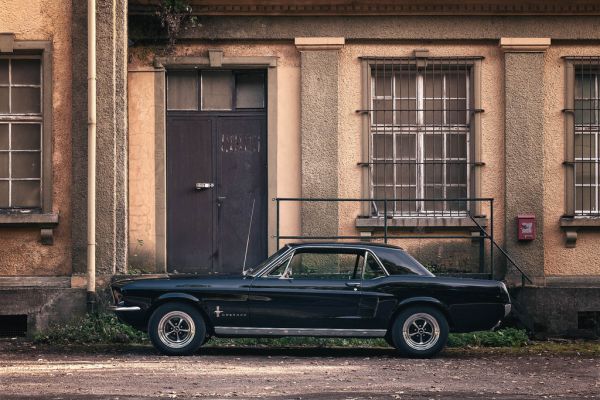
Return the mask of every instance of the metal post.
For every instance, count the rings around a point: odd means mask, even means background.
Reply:
[[[384,243],[387,244],[388,242],[388,232],[387,213],[387,199],[384,199]]]
[[[280,246],[280,202],[279,198],[275,198],[277,199],[273,199],[276,201],[276,240],[277,250],[279,250]]]
[[[479,272],[484,274],[485,270],[485,235],[484,233],[480,231],[479,234]]]
[[[491,256],[490,271],[491,277],[493,280],[494,276],[494,242],[495,244],[494,237],[494,207],[493,203],[494,201],[492,198],[490,201],[490,241],[491,239],[490,246],[490,258]]]

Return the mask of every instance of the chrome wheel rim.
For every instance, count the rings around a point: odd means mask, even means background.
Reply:
[[[405,343],[411,348],[415,350],[422,351],[428,350],[435,346],[439,339],[440,334],[440,330],[438,322],[432,315],[425,313],[417,313],[410,316],[403,324],[403,335]]]
[[[181,348],[186,346],[195,338],[195,325],[192,317],[188,314],[182,311],[171,311],[163,316],[160,320],[158,326],[158,334],[159,338],[163,344],[171,348]]]

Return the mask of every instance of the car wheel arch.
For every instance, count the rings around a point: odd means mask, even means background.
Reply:
[[[149,319],[152,314],[156,309],[164,304],[169,303],[180,303],[192,305],[200,314],[204,320],[206,327],[207,334],[211,334],[212,336],[214,330],[210,319],[203,308],[201,300],[191,295],[183,293],[169,293],[159,297],[154,301],[149,309],[148,308],[146,319],[146,324],[148,324]]]
[[[408,308],[423,306],[433,307],[438,310],[443,314],[447,321],[451,329],[453,325],[449,311],[447,306],[436,298],[428,297],[416,297],[404,300],[398,304],[391,317],[388,324],[388,331],[390,331],[395,321],[397,316],[402,312]]]

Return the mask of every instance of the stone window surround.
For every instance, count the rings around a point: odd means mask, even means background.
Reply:
[[[565,231],[566,247],[571,248],[576,247],[576,243],[578,236],[578,231],[583,230],[600,230],[600,217],[590,216],[576,216],[575,211],[574,176],[573,172],[575,156],[574,145],[574,130],[575,124],[574,120],[575,94],[575,69],[579,62],[589,60],[589,57],[583,57],[565,56],[563,59],[565,63],[565,106],[563,110],[565,125],[565,160],[563,164],[565,167],[565,207],[564,214],[560,219],[560,226]]]
[[[423,216],[424,217],[392,218],[388,224],[389,229],[459,229],[478,230],[477,226],[473,223],[469,217],[453,217],[455,218]],[[481,160],[481,113],[477,112],[472,115],[471,130],[471,161],[474,167],[470,174],[470,197],[481,197],[481,168],[484,164]],[[481,60],[466,60],[471,69],[472,94],[473,98],[472,109],[481,110]],[[361,102],[363,110],[369,110],[371,87],[371,69],[373,62],[368,57],[364,57],[361,63],[362,85],[361,89],[362,97]],[[368,235],[370,231],[381,230],[384,226],[383,220],[379,218],[360,217],[356,218],[356,228]],[[362,113],[362,150],[363,158],[367,158],[369,154],[369,139],[370,129],[369,113]],[[362,176],[362,198],[370,198],[370,182],[368,167],[363,167]],[[414,63],[423,62],[430,53],[425,49],[416,49],[414,53]],[[480,204],[476,203],[475,213],[477,221],[481,226],[487,226],[487,218],[481,215]],[[365,203],[362,210],[363,215],[369,215],[369,205]],[[393,60],[392,56],[385,57]],[[369,165],[364,163],[360,165]]]
[[[166,114],[166,70],[171,69],[186,69],[195,68],[218,69],[267,69],[267,129],[268,153],[267,157],[268,169],[268,198],[277,198],[277,56],[246,56],[226,57],[222,49],[208,49],[208,56],[180,56],[158,57],[154,58],[154,69],[160,73],[157,79],[156,102],[162,106],[157,107],[156,148],[155,164],[156,168],[156,270],[166,270],[167,250],[166,225]],[[274,237],[276,226],[275,203],[268,205],[268,247],[269,253],[276,251],[276,241]]]
[[[59,218],[58,214],[52,212],[52,92],[52,42],[45,41],[16,40],[14,33],[0,33],[0,54],[4,55],[27,54],[36,54],[41,56],[42,70],[42,115],[43,119],[42,126],[42,183],[41,200],[42,204],[41,213],[0,213],[0,227],[22,227],[33,226],[41,228],[41,242],[50,246],[53,242],[53,230],[58,224]]]

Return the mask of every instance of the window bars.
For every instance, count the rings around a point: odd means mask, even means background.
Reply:
[[[574,69],[575,77],[574,81],[573,106],[574,139],[573,143],[574,157],[574,196],[575,214],[583,216],[600,216],[599,191],[600,184],[598,167],[600,159],[599,145],[600,133],[599,117],[600,105],[599,87],[600,57],[591,57],[574,61]]]
[[[369,171],[370,196],[375,199],[401,199],[386,206],[388,215],[399,217],[428,216],[464,216],[469,209],[468,199],[470,195],[472,156],[471,136],[473,113],[481,110],[474,109],[473,66],[480,58],[432,58],[407,57],[403,58],[368,58],[368,76],[369,109],[360,111],[369,113],[369,133],[368,137],[369,159]],[[378,217],[384,213],[382,202],[373,201],[370,214]]]

